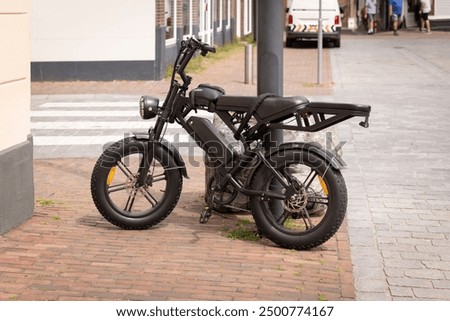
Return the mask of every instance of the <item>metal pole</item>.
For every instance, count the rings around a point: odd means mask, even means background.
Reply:
[[[253,52],[252,48],[253,48],[251,44],[247,44],[245,48],[245,84],[252,84],[253,82]]]
[[[322,61],[323,41],[322,18],[322,0],[319,0],[319,8],[318,29],[318,53],[317,74],[317,83],[320,84],[322,83]]]
[[[271,93],[283,97],[283,9],[285,1],[264,0],[254,1],[257,5],[257,53],[258,57],[257,66],[257,94]],[[279,129],[273,130],[269,134],[264,137],[263,143],[266,150],[277,147],[283,140],[283,131]],[[283,202],[273,200],[271,204],[275,216],[280,216],[283,212]]]
[[[266,93],[271,93],[279,96],[283,96],[283,5],[284,1],[262,0],[257,1],[257,30],[258,28],[257,37],[258,54],[257,71],[258,75],[257,82],[257,91],[258,95]],[[283,141],[283,130],[272,130],[271,134],[264,142],[265,148],[267,149],[275,147]]]
[[[255,2],[257,5],[257,48],[258,53],[257,70],[258,75],[257,82],[257,91],[258,95],[266,93],[270,93],[281,96],[283,95],[283,5],[284,1],[260,0]]]

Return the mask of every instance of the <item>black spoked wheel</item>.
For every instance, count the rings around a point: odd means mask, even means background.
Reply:
[[[321,245],[335,234],[344,220],[347,204],[347,193],[344,180],[340,172],[329,165],[320,157],[301,149],[293,149],[271,156],[271,160],[275,163],[277,169],[285,181],[291,185],[289,189],[284,188],[269,170],[263,164],[255,173],[252,184],[252,189],[265,192],[267,196],[271,193],[280,193],[288,196],[286,200],[277,200],[266,196],[251,197],[251,203],[253,216],[261,232],[274,242],[282,247],[300,250],[310,249]]]
[[[144,155],[144,150],[148,141],[140,141],[133,138],[127,138],[112,145],[102,154],[95,165],[91,179],[91,192],[94,203],[101,214],[113,224],[125,229],[143,229],[151,227],[166,218],[177,204],[182,188],[182,175],[170,155],[161,148],[156,147],[153,152],[153,158],[143,186],[136,187],[137,178]]]

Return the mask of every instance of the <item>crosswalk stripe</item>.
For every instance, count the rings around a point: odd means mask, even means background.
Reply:
[[[93,121],[73,122],[61,121],[53,122],[49,121],[47,122],[36,122],[32,123],[31,128],[39,130],[44,129],[62,130],[73,129],[81,130],[102,129],[147,129],[154,126],[155,122],[153,121],[133,121],[127,122],[105,121]],[[169,124],[169,128],[181,128],[181,126],[177,124]]]
[[[129,101],[107,102],[95,102],[49,102],[39,105],[40,108],[87,108],[106,107],[111,108],[132,107],[139,107],[139,101],[132,101],[134,102]]]
[[[50,146],[57,145],[61,146],[74,145],[102,145],[108,142],[115,141],[119,140],[124,138],[124,136],[116,135],[110,136],[33,136],[33,142],[35,146]]]
[[[57,146],[88,145],[103,145],[109,142],[113,142],[132,136],[126,133],[121,135],[97,136],[33,136],[33,142],[35,146],[52,146],[59,145]],[[188,134],[183,134],[181,135],[166,135],[165,138],[168,141],[172,143],[185,143],[192,142]]]
[[[69,110],[71,111],[63,110],[35,110],[31,111],[31,117],[122,117],[139,116],[139,112],[136,108],[136,111],[128,111],[106,110]],[[205,111],[199,111],[196,116],[206,117],[212,119],[213,114]]]
[[[139,116],[138,110],[132,111],[125,111],[109,110],[103,111],[81,110],[70,111],[52,110],[47,110],[45,111],[31,111],[31,117],[120,117]]]

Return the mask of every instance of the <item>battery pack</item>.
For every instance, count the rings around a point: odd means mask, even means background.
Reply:
[[[195,116],[191,116],[188,121],[189,126],[193,129],[193,133],[191,135],[198,145],[214,160],[218,160],[224,165],[230,164],[233,161],[234,151],[229,142],[225,138],[211,122],[211,121],[205,118]]]

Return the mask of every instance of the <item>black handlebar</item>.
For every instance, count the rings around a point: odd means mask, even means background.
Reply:
[[[216,52],[216,48],[213,47],[206,43],[201,42],[200,40],[195,37],[191,37],[186,41],[190,44],[197,50],[200,50],[202,54],[202,55],[206,55],[209,52],[215,53]]]
[[[209,46],[205,44],[204,49],[209,52],[216,53],[216,48],[214,47]]]
[[[184,70],[189,62],[192,58],[196,51],[199,50],[202,56],[206,56],[208,52],[216,53],[216,48],[213,47],[206,43],[201,42],[200,40],[194,37],[192,37],[182,41],[180,51],[177,58],[172,79],[173,82],[176,72],[180,75],[184,83],[183,87],[187,88],[190,83],[190,77],[187,76]]]
[[[203,46],[203,48],[201,50],[201,54],[202,56],[206,56],[208,52],[210,52],[215,53],[216,51],[217,50],[213,47],[206,45],[207,46]]]

